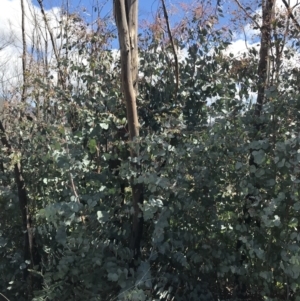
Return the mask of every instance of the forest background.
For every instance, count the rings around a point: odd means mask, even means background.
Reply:
[[[91,2],[83,1],[1,0],[0,20],[0,300],[56,300],[196,300],[300,300],[299,189],[300,178],[299,23],[298,1],[275,0],[249,1],[140,1],[120,0]]]

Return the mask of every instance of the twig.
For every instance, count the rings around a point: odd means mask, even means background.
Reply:
[[[78,203],[80,203],[80,200],[77,192],[76,187],[74,183],[73,176],[70,170],[70,181],[72,189]],[[68,144],[67,137],[65,138],[66,144],[66,149],[69,159],[70,157],[70,156]]]
[[[262,28],[261,27],[258,23],[253,16],[250,15],[247,11],[241,4],[239,1],[240,0],[233,0],[236,2],[240,9],[242,9],[247,16],[255,23],[258,28]]]
[[[144,280],[143,280],[150,270],[151,268],[150,266],[149,268],[138,282],[139,283],[137,283],[125,290],[121,293],[119,294],[114,298],[111,300],[116,300],[118,298],[122,295],[126,293],[132,289],[136,288],[136,287],[142,283],[147,281],[150,280],[155,279],[153,278],[148,278]]]
[[[72,173],[70,171],[70,180],[72,189],[74,194],[76,198],[78,203],[80,203],[80,200],[77,192],[76,189],[74,182]]]
[[[282,1],[286,7],[287,8],[289,17],[292,19],[295,25],[300,32],[300,26],[296,19],[295,18],[292,12],[292,10],[289,6],[289,4],[285,1],[287,0],[282,0]]]
[[[10,301],[8,298],[1,293],[0,294],[0,295],[8,301]]]
[[[62,84],[62,86],[65,90],[65,83],[64,74],[62,68],[59,63],[60,59],[59,54],[60,54],[55,43],[53,33],[49,24],[44,8],[42,0],[37,0],[40,6],[41,12],[43,16],[44,22],[49,33],[52,46],[54,53],[58,66],[58,73],[60,77],[60,80]],[[68,49],[67,47],[66,49]]]
[[[81,203],[80,200],[74,181],[73,176],[70,170],[70,181],[72,190],[75,196],[77,202],[80,203]],[[66,149],[68,156],[69,158],[70,156],[68,144],[67,137],[66,139]],[[81,215],[80,218],[80,219],[84,224],[85,219],[84,216]]]
[[[170,28],[168,14],[166,9],[165,2],[164,0],[160,0],[162,1],[163,10],[166,23],[167,27],[168,34],[170,39],[173,51],[175,62],[175,68],[176,82],[176,86],[175,95],[176,97],[179,87],[179,70],[178,59],[176,51],[172,34]]]
[[[244,27],[243,26],[243,30],[245,41],[245,45],[247,50],[249,50],[248,47],[247,42],[247,38]]]
[[[44,21],[48,31],[49,32],[52,45],[57,63],[59,60],[59,56],[57,48],[55,43],[54,40],[53,34],[48,22],[44,9],[42,0],[37,0],[38,4],[39,3],[42,15],[43,15]]]

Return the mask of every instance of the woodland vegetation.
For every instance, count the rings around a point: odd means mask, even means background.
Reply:
[[[39,5],[25,14],[25,0],[20,0],[22,11],[22,75],[12,82],[1,81],[0,142],[0,300],[18,301],[125,300],[137,301],[156,300],[196,301],[213,300],[285,300],[300,301],[300,91],[298,6],[285,0],[231,1],[232,14],[228,16],[227,3],[222,1],[194,1],[178,4],[179,15],[163,1],[153,20],[138,23],[138,0],[115,0],[112,15],[101,16],[101,4],[86,9],[94,12],[92,22],[88,21],[81,10],[75,11],[66,6],[57,13],[58,22],[53,21],[42,0],[38,0]],[[238,56],[228,50],[245,24],[255,32],[254,42],[245,41],[247,49]],[[0,52],[13,43],[13,34],[2,38]],[[120,47],[118,52],[115,46],[117,39]]]

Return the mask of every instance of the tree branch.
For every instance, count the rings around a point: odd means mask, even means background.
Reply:
[[[166,23],[167,27],[168,34],[170,39],[174,56],[175,64],[176,85],[175,96],[177,95],[179,87],[179,69],[178,58],[174,43],[173,37],[171,32],[170,27],[168,15],[164,0],[160,0],[162,1],[163,10]]]
[[[287,0],[282,0],[282,1],[286,7],[288,12],[289,17],[291,18],[295,25],[298,30],[300,31],[300,26],[296,19],[295,18],[292,12],[292,10],[289,6],[289,4],[285,1]]]
[[[26,86],[27,82],[26,65],[27,47],[26,43],[25,26],[25,17],[24,2],[25,1],[21,0],[21,8],[22,14],[21,18],[22,26],[21,24],[22,38],[22,67],[23,79],[23,83],[21,99],[22,102],[25,102],[26,98]]]
[[[258,28],[260,28],[260,26],[253,16],[250,15],[247,11],[241,4],[239,1],[240,0],[234,0],[237,4],[241,10],[243,10],[246,15],[253,21]]]
[[[37,0],[40,6],[41,12],[43,16],[45,24],[50,35],[50,37],[53,49],[57,62],[59,61],[59,57],[58,50],[57,50],[53,35],[52,31],[50,27],[45,13],[43,5],[42,0]]]

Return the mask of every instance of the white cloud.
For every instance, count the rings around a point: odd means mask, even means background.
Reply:
[[[286,11],[286,8],[283,2],[281,1],[276,1],[276,9],[283,11]],[[290,3],[290,7],[293,8],[296,6],[298,6],[300,3],[300,1],[298,0],[289,0],[291,1],[286,1]]]
[[[229,55],[231,53],[233,54],[235,58],[239,58],[240,57],[244,54],[246,54],[248,53],[248,49],[254,47],[258,49],[259,47],[257,44],[257,43],[250,44],[244,40],[243,39],[239,39],[234,41],[227,47],[228,48],[224,52],[225,55]]]
[[[260,29],[254,29],[255,25],[253,21],[248,18],[248,22],[244,25],[243,29],[236,33],[235,31],[232,44],[228,47],[224,53],[227,55],[230,53],[234,54],[234,57],[238,58],[245,53],[246,54],[248,53],[248,49],[255,47],[257,51],[259,51],[260,45]],[[282,1],[276,1],[275,7],[276,11],[276,15],[287,16],[287,9]],[[296,17],[295,11],[300,11],[300,0],[290,0],[290,7],[294,9],[293,12]],[[261,25],[261,19],[262,11],[259,7],[251,16],[257,15],[257,22]],[[283,63],[288,64],[288,61]]]
[[[12,90],[14,85],[20,87],[21,83],[20,81],[22,72],[22,29],[21,25],[22,15],[20,0],[1,0],[0,19],[0,97]],[[37,37],[38,31],[45,39],[45,27],[39,7],[33,5],[32,0],[24,0],[25,22],[25,29],[27,49],[30,52],[34,43],[33,39]],[[51,11],[46,11],[46,15],[49,20],[50,27],[54,29],[55,32],[59,31],[58,17],[61,11],[57,8],[52,8]],[[49,46],[47,56],[52,57],[52,49],[49,34],[47,36]]]

